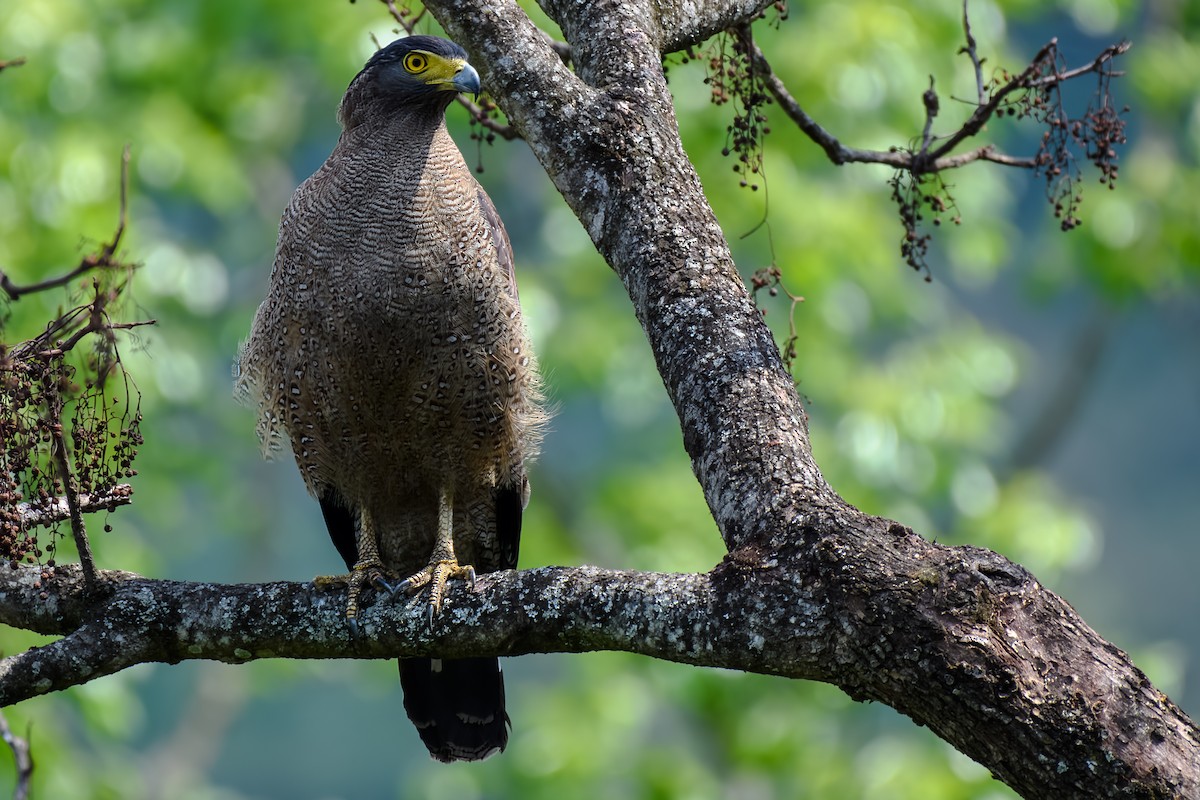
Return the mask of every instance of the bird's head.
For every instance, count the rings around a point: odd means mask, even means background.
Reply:
[[[467,62],[466,52],[454,42],[436,36],[412,35],[397,40],[377,51],[351,83],[343,100],[340,115],[344,123],[348,123],[363,104],[380,105],[384,108],[427,108],[441,113],[459,91],[479,95],[480,81],[477,71]]]

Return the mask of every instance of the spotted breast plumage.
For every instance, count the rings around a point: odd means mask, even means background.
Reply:
[[[445,110],[458,91],[478,93],[480,79],[457,44],[436,37],[406,36],[377,52],[350,84],[338,112],[343,132],[329,159],[298,188],[283,216],[269,288],[241,352],[236,392],[259,409],[258,433],[267,450],[290,447],[309,491],[318,499],[331,537],[350,571],[347,618],[355,630],[363,588],[415,591],[428,586],[430,617],[441,607],[448,579],[516,567],[522,514],[528,495],[526,464],[536,453],[543,416],[536,366],[519,307],[509,240],[495,208],[468,168],[444,125]],[[479,759],[503,749],[508,739],[502,677],[495,657],[452,660],[402,659],[400,669],[406,709],[434,758],[448,761]]]

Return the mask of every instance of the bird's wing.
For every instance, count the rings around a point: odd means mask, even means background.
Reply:
[[[517,569],[519,548],[524,502],[524,492],[521,486],[516,487],[501,485],[496,487],[495,501],[496,527],[499,561],[498,569]],[[521,482],[527,487],[527,479]]]
[[[498,263],[508,277],[510,293],[514,299],[519,299],[515,273],[513,252],[508,234],[493,203],[482,187],[478,187],[478,198],[483,218],[487,224],[497,253]]]
[[[352,569],[357,560],[357,527],[358,511],[349,508],[334,489],[326,488],[320,495],[318,499],[330,538],[345,562],[348,569]]]
[[[513,486],[503,483],[496,487],[495,502],[496,528],[500,562],[496,569],[513,569],[517,567],[523,510],[526,502],[528,482],[522,471],[520,485]],[[514,300],[519,299],[515,275],[514,258],[509,236],[490,197],[479,186],[478,197],[482,216],[488,226],[496,252],[499,266],[507,276],[510,293]]]

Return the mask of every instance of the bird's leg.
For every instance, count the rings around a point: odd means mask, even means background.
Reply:
[[[439,491],[438,518],[434,547],[426,567],[401,583],[398,588],[412,594],[428,583],[430,587],[429,608],[429,621],[431,622],[440,609],[445,592],[446,582],[452,578],[465,578],[470,586],[474,586],[475,574],[474,566],[458,564],[454,551],[453,536],[453,486],[442,486]]]
[[[364,585],[370,585],[379,590],[395,594],[398,587],[388,581],[388,575],[380,559],[376,534],[372,517],[368,511],[363,510],[360,515],[357,539],[357,560],[348,575],[316,578],[313,582],[319,587],[345,583],[348,590],[345,616],[353,634],[357,635],[359,628],[357,620],[359,608],[359,599]]]

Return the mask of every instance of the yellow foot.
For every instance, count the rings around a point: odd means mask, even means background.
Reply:
[[[348,591],[345,615],[352,634],[357,637],[359,630],[357,619],[359,608],[359,599],[364,587],[368,585],[379,591],[386,591],[393,596],[399,587],[388,580],[388,575],[378,561],[367,561],[356,564],[350,573],[331,576],[318,576],[313,579],[314,586],[320,590],[324,590],[346,586]]]
[[[397,591],[403,591],[409,594],[414,594],[428,583],[430,587],[428,616],[430,625],[440,609],[448,580],[454,578],[466,580],[470,588],[474,587],[476,574],[472,565],[459,565],[455,560],[439,560],[430,563],[424,569],[403,581],[397,587]]]

